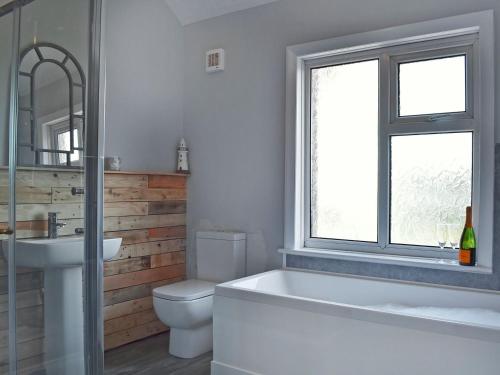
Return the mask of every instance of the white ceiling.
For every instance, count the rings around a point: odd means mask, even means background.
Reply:
[[[238,11],[255,7],[274,2],[279,0],[165,0],[182,25],[186,25],[203,20]]]

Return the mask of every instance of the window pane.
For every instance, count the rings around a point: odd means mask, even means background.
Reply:
[[[70,133],[71,132],[68,131],[60,133],[57,136],[58,149],[61,150],[70,150]],[[60,164],[64,164],[67,162],[67,158],[66,154],[58,154],[59,156],[59,162]]]
[[[451,133],[443,134],[397,136],[391,137],[391,165],[391,243],[430,246],[438,246],[437,224],[464,224],[465,209],[471,202],[472,170],[472,133]]]
[[[377,186],[378,164],[378,60],[367,61],[321,68],[312,70],[311,75],[311,237],[377,242]]]
[[[69,129],[68,131],[62,132],[57,135],[58,141],[58,150],[70,150],[70,134]],[[73,129],[74,139],[74,146],[79,148],[79,133],[78,129]],[[70,156],[70,160],[74,162],[80,160],[80,155],[79,151],[74,151]],[[61,153],[59,156],[59,162],[64,165],[67,161],[66,154]]]
[[[465,56],[457,56],[453,57],[443,58],[399,64],[399,116],[410,116],[428,114],[462,112],[466,112],[466,60]]]
[[[66,132],[62,132],[57,135],[58,139],[57,149],[60,150],[69,151],[70,149],[70,132],[68,131],[64,131]]]

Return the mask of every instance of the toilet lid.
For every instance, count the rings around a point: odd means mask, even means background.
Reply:
[[[156,288],[153,291],[153,296],[159,298],[177,301],[189,301],[213,295],[216,283],[200,280],[192,279]]]

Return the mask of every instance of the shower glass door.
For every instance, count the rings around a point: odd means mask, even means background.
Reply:
[[[99,183],[99,164],[88,159],[98,160],[95,146],[87,147],[87,137],[98,133],[95,112],[87,100],[89,90],[98,86],[94,74],[99,71],[91,37],[95,34],[95,0],[0,0],[0,237],[2,248],[0,262],[0,374],[67,374],[78,375],[98,373],[101,346],[98,307],[100,285],[95,272],[102,263],[102,245],[98,245],[100,226],[94,225],[87,231],[89,218],[98,218],[100,202],[96,193]],[[94,61],[96,66],[89,67],[89,61]]]

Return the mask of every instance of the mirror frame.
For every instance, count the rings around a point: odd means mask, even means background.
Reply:
[[[19,70],[19,77],[29,78],[29,90],[30,102],[28,107],[18,107],[19,115],[22,111],[29,113],[30,121],[30,141],[27,143],[18,143],[18,148],[28,148],[35,153],[35,166],[41,165],[41,153],[47,153],[59,155],[63,153],[66,157],[66,167],[78,167],[71,164],[71,155],[76,151],[84,151],[84,147],[76,147],[74,136],[75,122],[78,118],[82,123],[82,129],[81,140],[85,139],[86,111],[85,99],[86,97],[86,86],[85,75],[81,66],[76,58],[68,51],[62,47],[52,43],[44,42],[40,42],[32,45],[23,50],[20,56],[20,66],[22,66],[25,58],[30,52],[34,51],[38,60],[30,67],[29,71]],[[59,150],[39,147],[37,127],[37,117],[35,111],[36,96],[35,93],[35,81],[37,70],[44,64],[54,64],[63,70],[68,80],[69,88],[69,122],[70,150]],[[75,88],[82,90],[82,105],[81,114],[75,113],[74,92]],[[63,56],[62,60],[45,57],[41,48],[48,48],[56,51]],[[77,71],[72,74],[67,65],[69,61],[76,67]],[[62,165],[45,165],[52,167],[59,167]]]

